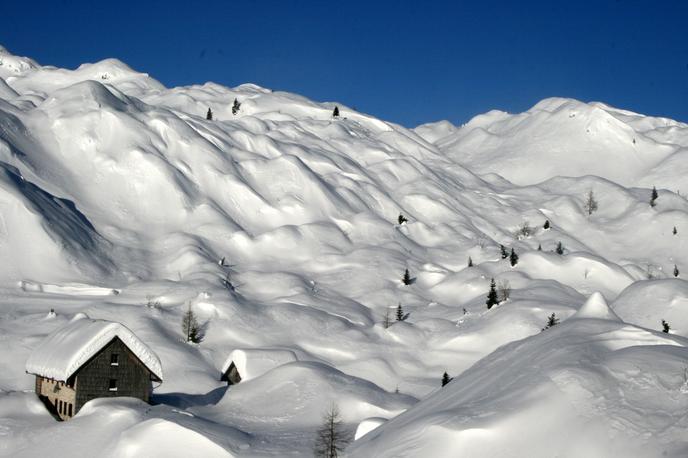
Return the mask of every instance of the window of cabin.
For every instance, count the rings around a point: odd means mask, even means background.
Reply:
[[[111,356],[111,363],[110,361],[111,366],[118,366],[119,360],[119,355],[116,353],[112,353]]]
[[[109,379],[109,385],[108,390],[111,391],[117,391],[117,379]]]

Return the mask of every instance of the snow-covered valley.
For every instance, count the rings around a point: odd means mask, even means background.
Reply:
[[[596,104],[561,98],[545,99],[523,114],[488,112],[459,127],[444,121],[408,129],[334,103],[321,103],[248,84],[230,88],[211,83],[170,89],[114,58],[70,70],[44,66],[0,48],[0,256],[0,448],[0,456],[130,457],[159,456],[312,457],[315,435],[329,406],[337,404],[349,439],[359,424],[379,426],[348,445],[345,454],[355,457],[531,457],[688,456],[688,282],[688,199],[688,125]],[[157,354],[164,374],[150,405],[130,398],[94,399],[69,421],[57,422],[34,394],[34,377],[26,372],[26,361],[46,337],[79,315],[121,322]],[[187,343],[180,327],[190,307],[201,324],[201,343]],[[245,378],[230,387],[220,377],[232,353]],[[486,302],[494,278],[500,302],[488,310]],[[519,256],[514,266],[500,247]],[[554,313],[560,324],[543,330]],[[455,379],[441,387],[444,372]]]

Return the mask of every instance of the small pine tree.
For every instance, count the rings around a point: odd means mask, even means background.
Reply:
[[[339,115],[340,115],[338,106],[335,106],[332,116],[335,118],[339,117]]]
[[[650,203],[651,207],[655,207],[656,205],[656,201],[658,197],[658,193],[656,189],[657,188],[653,186],[653,190],[652,190]]]
[[[232,114],[235,115],[240,111],[241,104],[242,103],[238,102],[237,98],[235,98],[233,103],[232,110]]]
[[[509,257],[511,266],[513,267],[517,265],[519,258],[514,249],[512,247],[511,252]]]
[[[551,313],[553,314],[548,317],[547,325],[542,329],[543,331],[552,327],[558,324],[560,320],[556,317],[555,313]]]
[[[402,214],[400,213],[398,217],[398,224],[400,225],[406,223],[408,221],[406,217]]]
[[[397,321],[404,321],[405,319],[405,317],[402,305],[399,303],[397,308],[396,311],[396,317]]]
[[[669,333],[670,329],[670,325],[664,320],[661,321],[663,329],[662,331],[665,333]]]
[[[493,306],[499,303],[498,296],[496,288],[496,284],[494,278],[491,279],[490,288],[487,297],[486,305],[488,310],[492,308],[492,306]]]
[[[538,251],[542,251],[542,247],[541,244],[539,244],[537,249]]]
[[[679,268],[678,270],[677,265],[674,265],[673,273],[674,277],[678,277],[680,272],[679,273]]]
[[[672,235],[677,235],[677,229],[674,225],[673,229],[672,233],[674,234]]]
[[[594,197],[594,194],[592,190],[590,190],[587,196],[587,198],[584,207],[588,214],[588,215],[592,215],[598,208],[598,204]]]
[[[412,280],[408,269],[405,269],[405,272],[403,276],[402,281],[404,285],[410,285]]]
[[[445,371],[442,377],[441,384],[442,387],[446,386],[453,378],[451,377],[449,377],[448,373]]]
[[[201,339],[200,332],[200,328],[196,317],[193,311],[190,302],[187,310],[183,316],[182,321],[182,330],[187,342],[200,343]]]
[[[563,255],[564,253],[564,249],[563,245],[561,241],[559,241],[555,250],[556,253],[560,255]]]
[[[316,434],[314,449],[315,457],[322,458],[337,458],[346,445],[340,414],[337,406],[334,403],[325,414],[321,425]]]
[[[502,259],[506,259],[509,255],[506,249],[503,245],[500,244],[501,257]]]
[[[468,267],[473,267],[473,262],[471,257],[469,255],[468,262]]]
[[[546,230],[550,229],[551,225],[550,227],[550,221],[548,220],[546,220],[543,226],[544,229]]]
[[[213,114],[211,109],[209,107],[206,115],[206,119],[208,120],[212,120],[213,118]]]

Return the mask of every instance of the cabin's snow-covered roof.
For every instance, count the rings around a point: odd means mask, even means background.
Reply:
[[[231,352],[222,369],[222,374],[225,374],[233,361],[243,381],[257,377],[278,366],[292,362],[297,361],[296,355],[293,351],[281,349],[236,349]]]
[[[45,338],[29,357],[26,363],[26,372],[56,380],[65,381],[71,376],[85,363],[96,354],[114,338],[118,337],[156,377],[162,380],[162,369],[160,360],[156,354],[131,331],[121,323],[102,320],[89,319],[85,314],[79,314],[66,325],[56,330]]]

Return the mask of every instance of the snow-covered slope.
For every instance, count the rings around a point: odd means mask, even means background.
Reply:
[[[339,405],[349,437],[361,420],[377,425],[407,409],[415,428],[431,427],[433,416],[411,414],[434,396],[444,371],[459,377],[444,391],[463,401],[477,392],[456,384],[511,348],[529,348],[530,357],[548,347],[575,360],[580,354],[568,345],[578,339],[591,349],[590,361],[603,367],[617,357],[603,352],[594,328],[618,340],[628,328],[647,341],[675,342],[633,354],[666,379],[683,358],[683,340],[633,326],[661,330],[661,318],[684,336],[684,282],[671,272],[688,257],[688,203],[684,197],[686,125],[668,119],[650,118],[601,105],[549,98],[522,115],[489,112],[458,128],[444,121],[408,129],[334,103],[322,103],[248,84],[230,88],[211,83],[170,89],[114,58],[70,70],[47,67],[1,49],[0,64],[0,254],[6,261],[0,267],[0,429],[16,437],[4,450],[17,457],[64,449],[64,456],[91,455],[99,439],[106,457],[151,453],[155,438],[171,433],[188,439],[199,454],[224,451],[234,456],[309,456],[320,415],[333,402]],[[24,370],[26,361],[42,340],[79,314],[122,323],[158,355],[166,381],[154,391],[155,409],[121,401],[95,402],[59,430],[33,402],[33,380]],[[276,359],[230,389],[218,379],[236,349],[247,355],[281,350],[294,357]],[[580,317],[569,325],[568,320],[595,291],[600,291],[627,323]],[[179,323],[190,306],[198,317],[202,343],[184,343]],[[621,436],[634,432],[630,411],[600,412],[601,422],[617,421]],[[590,385],[575,377],[566,378],[570,391],[617,386],[620,379],[608,375]],[[92,419],[117,425],[86,443],[78,435]],[[509,297],[488,311],[484,303],[492,277]],[[408,457],[434,437],[414,434]],[[664,406],[641,402],[636,411],[652,417]],[[540,333],[552,313],[566,322],[559,328]],[[530,380],[532,370],[514,363],[508,373]],[[516,266],[501,257],[500,244],[520,255]],[[647,397],[666,395],[666,386],[649,383]],[[590,215],[583,204],[592,190],[599,209]],[[553,427],[573,416],[552,409]],[[650,316],[639,312],[648,297],[657,298]],[[495,400],[493,415],[517,405]],[[395,419],[384,425],[385,436],[395,437]],[[530,395],[517,408],[540,408]],[[660,191],[655,207],[649,206],[652,184]],[[31,439],[41,427],[50,439],[42,442]],[[413,280],[406,286],[400,281],[406,268]],[[680,446],[667,449],[669,456],[680,456]],[[502,389],[488,380],[483,389]],[[398,305],[405,320],[395,321]],[[448,417],[464,415],[450,408]],[[398,225],[400,212],[409,220]],[[341,117],[331,117],[336,104]],[[235,98],[242,106],[232,113]]]
[[[555,176],[574,176],[597,175],[625,185],[685,190],[688,183],[686,166],[688,154],[688,125],[665,118],[654,118],[596,103],[586,104],[572,99],[550,98],[540,102],[526,112],[512,115],[496,111],[477,116],[465,125],[438,139],[434,135],[428,138],[450,156],[477,173],[496,173],[517,184],[534,184]]]
[[[407,411],[370,432],[357,441],[349,452],[352,457],[381,457],[431,456],[435,457],[478,456],[502,457],[517,456],[541,457],[682,456],[688,453],[687,419],[685,413],[688,403],[688,379],[685,372],[688,340],[625,324],[609,309],[601,295],[595,294],[582,306],[580,311],[563,323],[530,338],[504,346]]]

